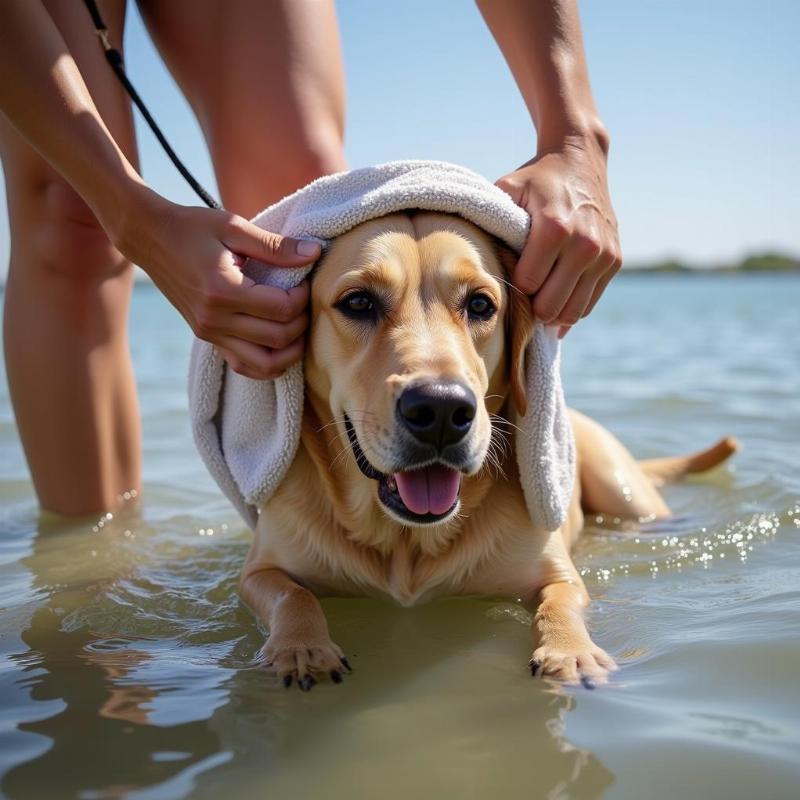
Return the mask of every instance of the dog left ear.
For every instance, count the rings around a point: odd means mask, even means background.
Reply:
[[[533,332],[534,324],[530,298],[510,283],[518,258],[517,254],[505,245],[498,245],[498,255],[508,281],[506,285],[508,302],[505,318],[509,383],[513,401],[519,415],[523,416],[527,413],[528,400],[526,392],[525,365],[525,353]]]

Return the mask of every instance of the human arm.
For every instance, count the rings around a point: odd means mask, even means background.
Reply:
[[[515,285],[533,298],[533,313],[544,322],[570,326],[591,311],[607,284],[622,264],[616,219],[609,197],[607,177],[608,134],[599,116],[592,96],[575,0],[477,0],[478,7],[505,57],[525,101],[537,131],[537,152],[534,158],[496,183],[532,215],[532,229],[513,276]]]
[[[0,109],[26,140],[55,168],[86,202],[114,245],[129,259],[141,265],[199,335],[218,345],[235,368],[254,377],[267,377],[280,371],[302,353],[302,334],[306,324],[307,286],[288,292],[254,285],[238,269],[246,256],[290,266],[306,263],[319,252],[315,247],[306,255],[295,253],[296,242],[270,234],[227,212],[178,206],[150,190],[120,150],[99,114],[65,42],[42,3],[25,0],[0,1]],[[74,10],[79,14],[86,12],[79,3]]]

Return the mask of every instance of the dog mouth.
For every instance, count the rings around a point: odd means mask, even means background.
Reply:
[[[387,475],[373,467],[364,454],[358,441],[355,430],[346,413],[344,419],[348,438],[357,464],[365,477],[378,481],[378,499],[393,517],[399,517],[401,521],[418,525],[432,524],[444,521],[455,513],[460,501],[461,471],[439,462]]]

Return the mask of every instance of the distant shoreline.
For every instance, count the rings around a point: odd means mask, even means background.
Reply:
[[[665,260],[641,264],[624,265],[619,274],[625,276],[660,276],[664,275],[709,276],[770,275],[787,275],[800,276],[800,258],[776,253],[766,253],[748,256],[733,264],[715,264],[703,266],[677,260]],[[152,285],[152,281],[141,270],[137,269],[134,279],[136,285]],[[5,292],[5,277],[3,274],[0,278],[0,292]]]
[[[753,274],[791,274],[800,275],[800,258],[777,253],[763,253],[748,256],[735,263],[706,266],[701,266],[677,260],[666,260],[645,264],[637,264],[622,267],[621,274],[653,275],[675,274],[686,275],[730,275]]]

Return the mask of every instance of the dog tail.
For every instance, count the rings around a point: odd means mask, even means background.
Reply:
[[[740,450],[740,443],[733,437],[729,436],[720,440],[712,446],[704,450],[685,456],[670,457],[640,460],[639,465],[645,474],[652,482],[654,486],[659,487],[678,480],[689,474],[704,472],[720,464]]]

